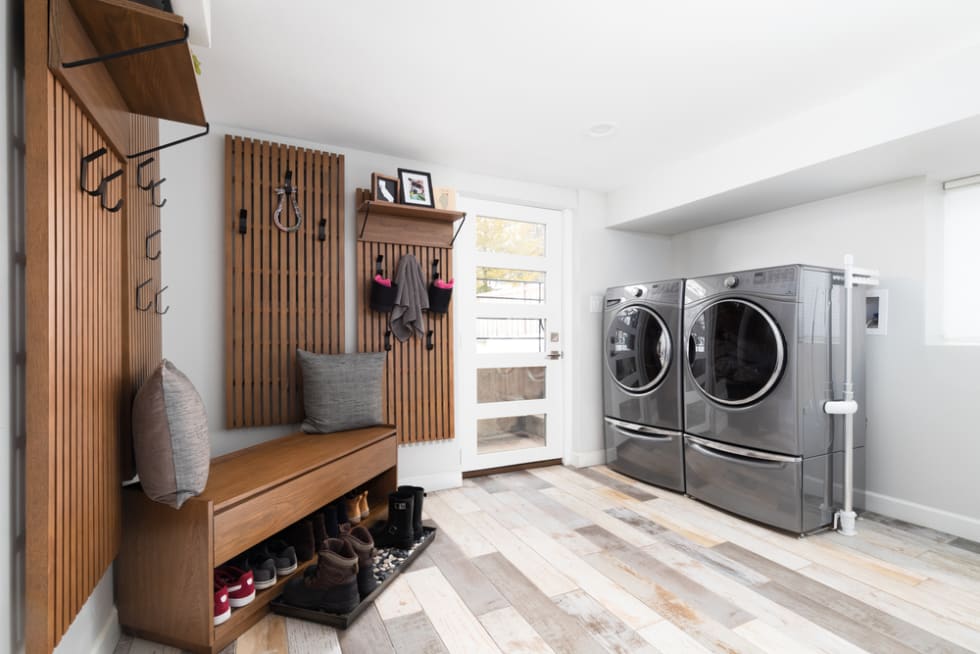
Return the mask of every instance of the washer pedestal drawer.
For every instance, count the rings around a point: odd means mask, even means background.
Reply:
[[[747,518],[795,533],[803,533],[803,458],[778,455],[748,450],[687,435],[684,440],[687,493],[693,497]]]
[[[611,469],[644,482],[681,492],[685,489],[684,480],[683,435],[679,432],[659,429],[606,418],[605,427],[606,462]]]

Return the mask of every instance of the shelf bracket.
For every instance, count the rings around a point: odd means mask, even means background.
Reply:
[[[67,69],[89,65],[124,57],[182,44],[187,42],[189,37],[189,27],[184,23],[183,28],[184,33],[181,38],[140,46],[90,58],[61,63],[62,67]]]
[[[163,150],[207,135],[210,131],[210,124],[206,122],[204,131],[172,141],[166,144],[156,146],[134,154],[126,154],[127,159],[132,159],[137,158]]]
[[[457,238],[465,223],[466,219],[465,213],[462,217],[460,225],[457,229],[450,243],[450,248],[452,248],[456,239]]]
[[[364,232],[370,215],[370,210],[371,206],[370,204],[366,204],[365,216],[358,237],[359,239],[363,237]]]

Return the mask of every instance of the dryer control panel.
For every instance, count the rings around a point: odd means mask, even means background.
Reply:
[[[800,266],[784,266],[776,268],[744,271],[687,280],[686,284],[685,299],[686,303],[696,302],[710,295],[735,291],[780,296],[795,296],[799,293]]]
[[[605,298],[604,308],[608,310],[624,302],[640,300],[650,302],[678,305],[682,298],[684,281],[679,279],[656,282],[632,284],[608,289]]]

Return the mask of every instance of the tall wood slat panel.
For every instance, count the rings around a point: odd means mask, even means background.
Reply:
[[[384,375],[384,420],[398,428],[399,444],[454,439],[453,315],[451,307],[448,314],[426,313],[426,329],[432,331],[433,350],[427,350],[425,339],[415,336],[402,343],[391,337]],[[358,350],[362,352],[382,352],[390,315],[371,310],[369,306],[370,283],[374,276],[376,256],[382,255],[386,275],[393,278],[400,258],[411,253],[418,261],[428,284],[432,262],[438,258],[440,274],[444,279],[453,279],[452,224],[429,225],[422,229],[407,220],[374,212],[370,215],[368,227],[358,241],[356,266]],[[371,197],[368,191],[359,188],[356,195],[359,206]],[[360,235],[365,212],[358,212],[357,226]]]
[[[298,348],[319,353],[344,352],[344,324],[343,269],[344,263],[343,156],[228,135],[225,141],[225,210],[223,216],[225,231],[226,423],[229,428],[297,423],[303,419],[301,377],[294,354]],[[283,232],[274,225],[273,215],[278,203],[276,188],[284,186],[287,170],[292,172],[292,184],[298,188],[296,199],[303,216],[303,224],[296,232]],[[295,224],[292,203],[286,199],[280,220],[286,226]],[[247,233],[239,233],[240,211],[247,214]],[[323,241],[319,237],[321,218],[326,220]]]
[[[47,102],[46,148],[28,154],[29,193],[48,191],[29,207],[27,224],[28,334],[28,540],[27,547],[28,651],[48,651],[57,643],[117,554],[121,534],[119,445],[128,373],[124,361],[124,289],[126,253],[123,227],[127,212],[111,213],[101,208],[99,199],[79,190],[80,158],[108,144],[66,90],[48,73],[46,90]],[[96,180],[126,165],[110,152],[91,164],[90,177]],[[110,203],[127,195],[126,175],[109,184]]]

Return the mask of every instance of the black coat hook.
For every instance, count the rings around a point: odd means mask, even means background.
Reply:
[[[239,213],[238,232],[239,234],[244,235],[247,233],[247,211],[245,208],[241,208]]]
[[[123,207],[124,198],[120,197],[117,203],[112,206],[106,205],[106,197],[109,183],[123,174],[123,169],[116,170],[116,172],[104,177],[100,183],[98,191],[100,198],[101,207],[105,210],[111,212],[117,212]]]
[[[135,307],[138,311],[142,311],[144,312],[149,310],[153,304],[151,300],[146,306],[140,306],[140,294],[142,289],[153,281],[151,277],[144,282],[140,284],[136,287],[135,298]]]
[[[137,169],[137,178],[136,182],[138,187],[143,190],[151,190],[153,183],[152,179],[146,184],[143,183],[142,178],[143,169],[155,161],[155,159],[151,157],[138,164]]]
[[[428,330],[426,336],[426,350],[430,351],[434,349],[434,345],[433,340],[434,334],[433,330]]]
[[[146,257],[151,260],[157,260],[161,255],[161,250],[158,244],[157,250],[155,255],[151,255],[150,248],[150,243],[153,238],[161,234],[161,230],[157,229],[146,236],[145,243],[145,249]]]
[[[377,255],[375,262],[375,271],[376,275],[380,275],[384,278],[384,270],[383,265],[384,255]]]
[[[326,219],[320,219],[318,226],[318,240],[322,242],[326,240],[326,227],[327,223]]]
[[[434,259],[431,266],[432,272],[432,277],[433,281],[439,278],[439,259]]]
[[[81,159],[80,170],[80,186],[83,191],[94,197],[100,194],[101,190],[101,185],[93,189],[88,188],[86,184],[88,173],[88,165],[93,161],[105,155],[108,151],[103,147],[85,156]]]
[[[155,294],[153,303],[155,312],[159,315],[163,315],[167,313],[170,309],[169,304],[162,312],[160,309],[160,302],[159,302],[161,294],[168,289],[168,286],[164,286],[159,290]]]
[[[391,351],[392,347],[391,342],[391,330],[387,329],[384,335],[384,351]]]
[[[166,204],[167,200],[165,199],[161,202],[157,202],[158,196],[158,192],[157,190],[160,185],[166,181],[166,178],[163,178],[158,181],[151,182],[150,193],[151,191],[151,202],[155,207],[162,208]]]

